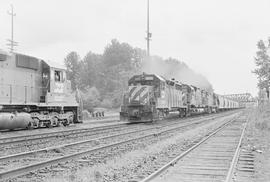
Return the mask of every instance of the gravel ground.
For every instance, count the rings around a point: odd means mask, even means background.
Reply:
[[[265,182],[269,182],[270,180],[270,124],[270,105],[266,105],[266,106],[259,107],[257,108],[253,108],[249,110],[249,123],[247,129],[247,130],[244,141],[242,146],[242,150],[248,151],[251,153],[255,156],[254,165],[255,172],[254,177],[249,180],[250,181]]]
[[[5,170],[9,168],[17,167],[21,165],[26,165],[39,161],[54,157],[61,156],[70,152],[85,150],[93,147],[93,145],[100,145],[104,146],[105,144],[109,144],[115,142],[121,141],[121,137],[119,138],[109,138],[105,141],[99,140],[100,141],[90,143],[90,145],[86,145],[75,147],[70,148],[66,150],[64,148],[60,150],[43,152],[38,154],[35,154],[19,160],[17,159],[11,162],[0,164],[5,166]],[[82,160],[79,160],[76,165],[75,162],[71,163],[68,167],[71,169],[78,168],[81,166],[81,162],[91,162],[91,164],[96,164],[101,162],[105,162],[111,157],[127,151],[133,151],[134,149],[133,145],[140,144],[151,144],[152,139],[150,142],[149,138],[144,141],[140,140],[127,144],[123,146],[115,147],[111,149],[102,150],[102,152],[93,153],[90,157],[86,157]],[[168,126],[164,127],[160,129],[156,128],[156,126],[161,126],[155,124],[153,129],[150,133],[154,133],[164,131],[166,128],[169,129],[175,128],[176,125]],[[125,140],[149,134],[149,132],[138,132],[140,133],[133,134],[129,136],[124,136]],[[67,167],[67,165],[61,166],[61,165],[56,168],[52,168],[51,171],[53,172],[57,171],[62,170]],[[43,170],[36,176],[35,174],[30,174],[33,180],[33,175],[37,178],[42,178],[40,173],[50,173],[50,171]],[[170,137],[165,135],[160,137],[156,137],[156,135],[149,137],[154,139],[152,140],[157,140],[166,137]],[[198,125],[198,123],[194,124],[196,125],[186,127],[178,130],[183,132],[185,130]],[[204,121],[205,119],[198,119],[193,122]],[[183,126],[183,122],[179,122],[177,126]],[[211,119],[203,123],[211,122]],[[169,135],[173,135],[175,133],[169,133]],[[188,121],[190,120],[186,120],[186,122]],[[178,131],[173,131],[176,132]],[[21,180],[24,181],[26,180]]]
[[[119,150],[115,150],[116,154],[112,151],[108,151],[108,155],[104,158],[99,158],[96,164],[81,164],[78,168],[78,162],[72,163],[77,165],[69,165],[68,170],[64,170],[63,172],[56,171],[55,173],[47,173],[45,181],[116,181],[139,181],[151,173],[156,168],[160,167],[160,165],[170,161],[174,155],[182,152],[192,145],[192,142],[200,139],[211,130],[221,124],[225,119],[217,119],[198,127],[193,127],[188,129],[184,132],[172,133],[165,136],[159,136],[147,141],[138,143],[140,145],[130,145],[128,150],[124,147],[123,152],[119,152]],[[44,180],[44,176],[39,173],[35,179]],[[23,181],[27,180],[27,176],[18,181]],[[231,118],[236,115],[232,115],[225,118]]]
[[[87,140],[104,136],[108,136],[108,135],[124,133],[130,131],[141,128],[142,127],[146,128],[153,127],[153,125],[135,124],[137,125],[128,125],[127,124],[126,129],[122,129],[118,128],[112,129],[105,133],[101,131],[95,132],[93,133],[99,133],[94,135],[92,135],[94,134],[90,131],[86,133],[78,134],[72,134],[69,136],[63,136],[52,138],[54,139],[50,138],[46,139],[47,138],[30,141],[22,142],[14,144],[4,145],[0,148],[0,156],[10,155],[12,154],[34,150],[37,150],[43,148],[66,144],[75,142],[80,141]],[[155,123],[155,126],[159,126],[167,123],[160,122],[159,123]],[[58,130],[55,131],[66,131],[62,129],[64,128],[54,128]],[[190,120],[192,120],[192,118],[187,119],[181,121],[186,122]],[[66,130],[69,131],[68,127]]]
[[[43,148],[56,146],[66,144],[72,143],[80,141],[94,139],[99,137],[103,137],[115,134],[126,133],[124,132],[133,131],[138,129],[141,127],[138,125],[134,125],[132,126],[126,126],[128,127],[124,129],[119,128],[111,129],[106,132],[98,131],[97,134],[93,135],[93,132],[90,131],[86,133],[78,134],[67,136],[56,137],[52,139],[53,138],[44,139],[40,139],[33,141],[22,142],[17,144],[5,145],[4,144],[0,150],[0,156],[2,156],[14,154],[33,150],[37,150]]]

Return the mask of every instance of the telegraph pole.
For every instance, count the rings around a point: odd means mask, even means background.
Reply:
[[[150,57],[150,42],[152,34],[149,32],[149,0],[147,0],[147,38],[146,36],[147,44],[147,56]]]
[[[11,5],[11,11],[6,12],[11,16],[11,39],[7,39],[8,43],[7,45],[11,47],[9,47],[10,51],[11,52],[15,51],[14,50],[14,47],[18,45],[18,43],[14,41],[14,32],[13,19],[15,15],[16,17],[16,15],[13,11],[13,5]]]

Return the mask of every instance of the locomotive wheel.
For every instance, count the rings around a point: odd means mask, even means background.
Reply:
[[[68,123],[73,123],[74,121],[74,116],[72,114],[68,119]]]
[[[57,117],[53,117],[51,120],[52,127],[53,126],[59,126],[60,123],[59,122]]]
[[[72,123],[74,123],[74,113],[70,111],[71,112],[67,112],[67,114],[69,114],[68,120],[67,118],[69,124]]]
[[[164,119],[164,115],[165,115],[163,111],[161,110],[156,111],[158,112],[158,120],[160,120]]]
[[[34,127],[33,122],[31,120],[28,124],[27,128],[28,130],[32,130]]]
[[[33,126],[35,129],[40,127],[39,120],[38,118],[33,118],[33,122],[34,120],[33,125]]]
[[[52,128],[53,127],[51,121],[48,122],[44,125],[48,128]]]
[[[69,126],[70,123],[69,122],[67,119],[64,119],[63,124],[63,126]]]
[[[59,127],[60,125],[60,120],[59,122],[58,118],[56,118],[56,126]]]

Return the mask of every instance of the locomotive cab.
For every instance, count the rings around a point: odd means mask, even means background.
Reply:
[[[69,96],[71,92],[71,85],[70,81],[66,79],[66,70],[63,66],[59,65],[57,65],[54,63],[48,63],[43,62],[42,69],[42,89],[43,87],[42,94],[40,100],[41,102],[46,103],[63,103],[67,102],[67,96],[68,98],[68,102],[75,103],[76,103],[76,99],[73,97],[69,97]]]

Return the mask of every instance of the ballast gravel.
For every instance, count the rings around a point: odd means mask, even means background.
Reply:
[[[212,130],[236,115],[234,114],[221,119],[217,119],[197,127],[190,128],[183,132],[175,133],[167,137],[159,137],[159,135],[155,141],[146,141],[138,146],[140,147],[133,147],[133,150],[127,150],[123,147],[123,152],[118,151],[116,155],[112,155],[105,159],[98,159],[93,165],[89,164],[88,165],[82,164],[80,169],[76,164],[75,166],[70,165],[68,170],[52,173],[45,173],[46,177],[45,181],[58,181],[62,182],[67,181],[78,181],[82,182],[91,181],[98,182],[102,181],[109,182],[119,182],[123,181],[134,182],[141,180],[149,175],[157,169],[171,160],[177,155],[181,153],[193,145],[193,142],[199,140]],[[44,177],[39,176],[43,181]],[[74,163],[78,164],[78,161]]]

